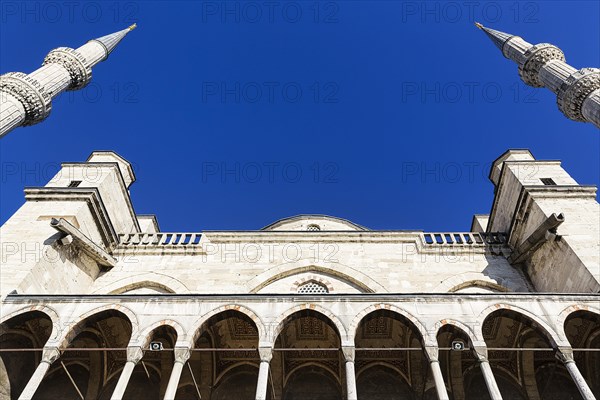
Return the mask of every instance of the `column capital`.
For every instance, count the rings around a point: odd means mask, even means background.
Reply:
[[[431,362],[439,362],[438,358],[439,354],[439,348],[436,346],[425,346],[424,349],[428,359]]]
[[[191,352],[190,348],[186,347],[175,347],[174,351],[174,355],[175,361],[184,364],[191,356]]]
[[[342,352],[344,356],[346,362],[354,362],[355,360],[355,347],[353,346],[343,346],[342,348]]]
[[[570,363],[575,363],[574,358],[573,349],[570,347],[558,347],[555,353],[555,357],[559,360],[565,364]]]
[[[270,363],[271,360],[273,355],[273,349],[270,347],[259,347],[258,350],[260,361],[263,362]]]
[[[61,353],[59,349],[55,347],[45,347],[42,353],[42,357],[41,361],[50,364],[52,364],[60,357]]]
[[[141,346],[129,346],[127,349],[127,362],[132,362],[136,365],[143,357],[144,353]]]
[[[474,346],[473,348],[475,352],[476,358],[481,362],[488,362],[488,351],[486,346]]]

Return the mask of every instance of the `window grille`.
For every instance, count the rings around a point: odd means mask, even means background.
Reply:
[[[81,183],[83,181],[71,181],[68,186],[69,188],[73,188],[78,187]]]
[[[545,185],[556,185],[556,184],[552,178],[541,178],[542,183]]]
[[[321,229],[319,225],[313,224],[311,224],[307,226],[307,231],[320,231]]]
[[[329,293],[328,289],[324,285],[314,282],[309,282],[299,286],[297,290],[298,294],[327,294]]]

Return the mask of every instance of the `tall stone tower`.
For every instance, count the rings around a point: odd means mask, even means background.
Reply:
[[[504,56],[518,64],[519,74],[524,83],[533,87],[546,87],[556,94],[558,107],[566,117],[575,121],[590,122],[600,128],[600,69],[594,68],[583,68],[578,70],[566,63],[564,53],[557,47],[551,44],[543,43],[533,45],[527,42],[520,37],[488,28],[476,22],[476,26],[482,30],[502,52]]]
[[[40,68],[30,74],[18,72],[11,72],[0,76],[0,138],[18,126],[25,126],[37,124],[47,118],[50,113],[53,99],[66,90],[77,90],[86,86],[91,80],[93,67],[100,62],[105,60],[118,44],[131,30],[135,29],[136,23],[126,29],[95,39],[76,49],[65,47],[60,47],[51,51],[45,58]]]

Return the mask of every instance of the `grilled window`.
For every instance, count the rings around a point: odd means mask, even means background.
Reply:
[[[303,284],[298,287],[297,293],[300,294],[328,294],[329,292],[327,288],[323,285],[316,282],[308,282],[304,284]]]
[[[545,185],[556,185],[556,184],[552,178],[541,178],[542,183]]]

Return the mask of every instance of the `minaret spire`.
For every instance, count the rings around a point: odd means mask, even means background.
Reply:
[[[43,62],[42,67],[29,74],[18,72],[7,73],[0,76],[0,138],[16,127],[38,124],[50,115],[52,100],[65,90],[77,90],[86,86],[92,78],[92,67],[106,59],[124,37],[131,31],[136,28],[136,23],[120,31],[95,39],[76,49],[62,47],[55,49],[48,53]]]
[[[566,63],[564,53],[556,46],[546,43],[533,45],[525,41],[520,37],[485,27],[478,23],[474,24],[483,31],[502,52],[504,56],[517,63],[521,79],[528,85],[535,87],[545,87],[553,91],[557,96],[557,102],[559,110],[568,118],[576,121],[590,122],[600,128],[600,69],[594,68],[585,68],[578,70]]]
[[[510,39],[515,35],[510,35],[506,33],[485,27],[481,24],[475,21],[475,25],[485,33],[495,45],[497,47],[502,51],[503,49],[503,45]]]
[[[119,43],[128,33],[136,28],[138,24],[134,24],[123,30],[107,35],[101,37],[93,40],[104,46],[105,50],[107,54],[106,59],[110,53],[114,50]]]

